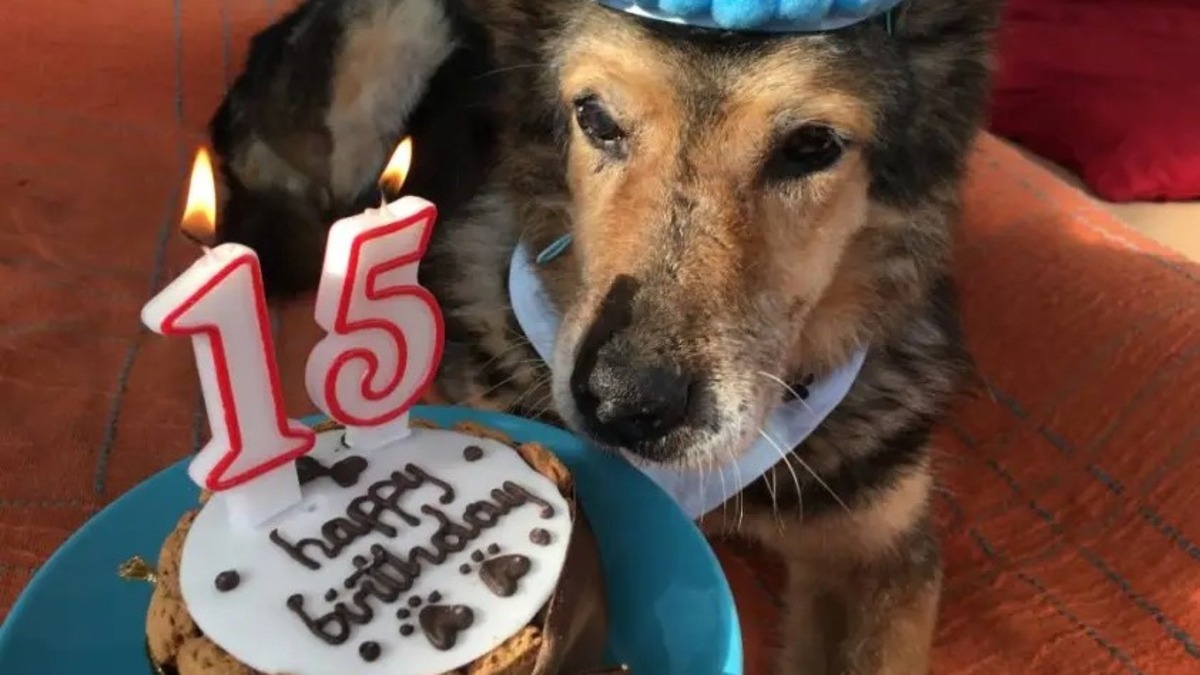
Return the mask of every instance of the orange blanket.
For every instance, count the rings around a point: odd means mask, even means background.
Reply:
[[[968,336],[987,386],[964,398],[938,436],[941,480],[937,500],[947,556],[944,614],[936,646],[936,673],[1200,673],[1200,272],[1130,232],[1088,200],[987,137],[974,159],[958,254]],[[138,482],[190,452],[205,431],[189,344],[147,333],[137,320],[140,304],[194,258],[195,250],[173,234],[191,150],[237,63],[248,35],[277,14],[271,0],[164,2],[7,0],[0,32],[0,211],[0,384],[0,618],[40,563],[91,514]],[[731,545],[720,549],[741,604],[752,673],[761,673],[776,622],[771,589],[780,585],[777,567]],[[301,365],[314,333],[303,308],[287,319],[279,347],[293,415],[313,410],[303,394]]]

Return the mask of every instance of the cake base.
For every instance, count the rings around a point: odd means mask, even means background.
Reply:
[[[573,524],[561,575],[554,592],[530,622],[497,647],[458,669],[446,671],[446,675],[550,675],[556,673],[604,672],[602,658],[607,629],[604,588],[595,539],[585,516],[578,507],[569,473],[551,453],[537,445],[514,446],[500,435],[473,425],[462,425],[455,431],[499,441],[514,448],[531,468],[554,483],[570,508]],[[196,625],[180,587],[180,564],[183,549],[198,510],[183,514],[173,532],[164,541],[159,557],[155,588],[148,611],[146,629],[148,655],[153,672],[168,675],[255,675],[260,672],[233,658]]]

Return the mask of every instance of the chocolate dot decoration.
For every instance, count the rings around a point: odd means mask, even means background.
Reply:
[[[414,632],[414,627],[410,624],[404,624],[400,626],[399,631],[401,635],[406,637],[411,636]]]
[[[410,618],[411,614],[410,610],[406,608],[400,608],[396,613],[396,617],[402,620]]]
[[[500,548],[498,544],[492,543],[487,548],[487,552],[492,555],[496,555],[500,552]]]
[[[529,532],[530,541],[536,545],[545,546],[549,544],[551,540],[551,536],[548,530],[541,528],[535,528]]]
[[[469,445],[464,449],[463,454],[464,459],[469,462],[474,462],[479,460],[483,457],[483,452],[482,448],[476,445]]]
[[[471,566],[467,564],[462,564],[459,568],[459,572],[464,575],[471,573]]]
[[[439,591],[433,591],[428,597],[428,602],[433,603],[441,602],[442,596]]]
[[[422,603],[422,599],[417,596],[413,596],[408,599],[407,604],[412,608],[416,608],[420,607]]]
[[[217,590],[221,592],[228,592],[233,590],[239,586],[240,582],[240,574],[234,570],[227,570],[218,574],[214,580],[214,584]]]
[[[336,590],[331,588],[325,593],[324,598],[327,602],[332,602],[339,596]]]
[[[471,560],[478,563],[483,561],[484,555],[482,551],[478,550],[471,553]]]
[[[379,658],[381,654],[381,647],[376,641],[366,641],[359,645],[359,653],[361,658],[365,661],[372,662]]]

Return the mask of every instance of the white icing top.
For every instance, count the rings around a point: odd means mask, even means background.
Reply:
[[[368,460],[355,485],[343,489],[327,474],[305,483],[301,505],[256,530],[230,527],[223,495],[216,493],[199,513],[184,543],[180,574],[183,597],[196,624],[212,640],[248,666],[265,672],[298,675],[342,675],[349,673],[400,675],[436,675],[462,666],[491,651],[528,624],[557,588],[572,528],[568,504],[551,481],[529,468],[517,453],[504,444],[451,431],[415,429],[411,436],[362,456]],[[438,516],[428,508],[441,510],[453,524],[441,526],[444,533],[456,531],[470,540],[438,565],[418,557],[419,572],[410,590],[398,591],[405,573],[392,562],[409,560],[409,552],[419,545],[434,555],[440,551],[430,540],[439,528]],[[485,582],[480,570],[489,560],[515,554],[526,556],[529,564],[512,595],[500,598]],[[430,633],[422,629],[422,611],[430,606],[461,621],[469,613],[470,625],[457,632],[456,645],[446,650],[435,648]],[[310,457],[327,467],[360,454],[341,446],[342,431],[322,432]],[[289,608],[289,596],[301,595],[302,609],[327,635],[345,635],[341,644],[330,644],[313,633],[299,613]],[[354,501],[361,515],[379,509],[379,521],[395,530],[387,534],[346,516]],[[360,575],[349,590],[342,582],[355,573],[355,557],[380,561],[370,576]],[[236,588],[219,592],[215,577],[231,569],[241,578]],[[344,617],[362,615],[360,605],[369,606],[374,617],[360,626]],[[482,457],[474,462],[464,460],[464,449],[471,444],[482,449]],[[538,528],[550,532],[547,545],[533,543],[530,532]],[[322,525],[338,517],[347,518],[341,527],[322,535]],[[309,563],[293,560],[284,546],[297,546]],[[520,503],[520,487],[541,501]],[[419,523],[409,526],[401,514],[381,508],[391,505]],[[447,493],[437,480],[452,487],[454,500],[443,503]],[[494,527],[471,526],[490,520],[487,513],[496,514]],[[372,651],[369,641],[379,645],[375,660],[364,657]],[[446,549],[455,547],[454,536],[441,539]],[[307,538],[326,541],[326,549],[316,543],[300,545]],[[494,505],[483,510],[467,506],[484,501]],[[332,559],[325,553],[348,541]],[[324,598],[331,588],[338,592],[332,603]],[[396,559],[371,550],[378,544]],[[476,551],[485,554],[483,565],[472,558]],[[422,601],[416,609],[407,603],[416,596]],[[414,629],[406,637],[400,630],[404,624]],[[283,545],[269,537],[276,529]],[[493,543],[499,546],[497,553],[487,553]],[[546,503],[554,512],[544,518]],[[442,597],[430,603],[434,591]],[[333,611],[342,602],[342,613]]]

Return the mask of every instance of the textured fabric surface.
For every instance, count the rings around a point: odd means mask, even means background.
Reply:
[[[963,399],[937,436],[940,472],[937,510],[948,562],[943,617],[936,641],[936,673],[1200,673],[1200,304],[1200,269],[1137,237],[1088,200],[994,140],[984,138],[972,162],[969,195],[958,250],[967,334],[985,383]],[[116,2],[5,0],[0,32],[0,257],[0,530],[0,617],[39,566],[70,533],[105,504],[197,447],[206,432],[189,343],[161,338],[141,329],[137,312],[147,298],[194,259],[195,250],[173,234],[192,146],[238,62],[248,35],[279,11],[269,1],[195,0]],[[751,673],[763,673],[767,649],[777,641],[779,565],[736,545],[718,546],[741,604]],[[291,414],[308,413],[301,364],[316,334],[307,305],[285,311],[278,346]]]

